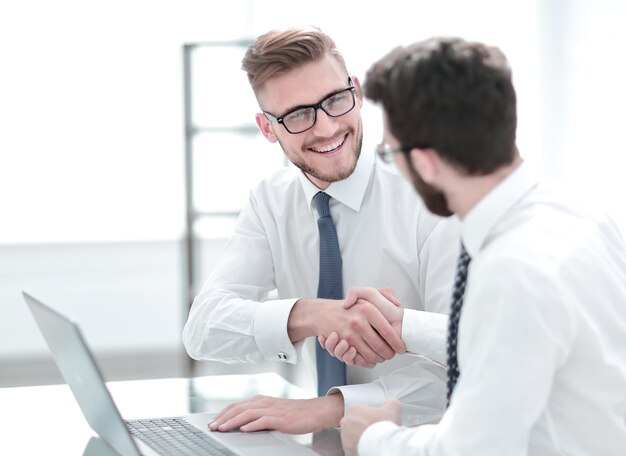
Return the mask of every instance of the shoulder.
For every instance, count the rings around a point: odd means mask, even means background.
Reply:
[[[251,191],[252,198],[260,203],[275,204],[282,201],[285,202],[292,200],[297,196],[303,194],[303,192],[299,178],[300,171],[296,168],[292,166],[287,166],[273,173],[256,184]]]

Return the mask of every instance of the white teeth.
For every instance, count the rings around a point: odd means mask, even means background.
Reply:
[[[343,143],[345,139],[345,137],[333,143],[323,146],[325,147],[315,148],[310,148],[313,150],[317,152],[324,153],[326,153],[334,150],[340,147]]]

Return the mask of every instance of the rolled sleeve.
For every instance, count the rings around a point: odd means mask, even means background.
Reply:
[[[287,324],[291,310],[297,299],[284,299],[267,301],[257,307],[254,317],[254,337],[260,352],[270,361],[277,360],[293,364],[297,362],[298,357],[296,348],[290,340],[287,331]]]

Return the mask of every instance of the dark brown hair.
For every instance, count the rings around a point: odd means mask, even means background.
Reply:
[[[306,28],[294,28],[270,31],[258,37],[248,48],[242,62],[242,68],[247,74],[250,84],[256,94],[265,82],[275,76],[292,70],[304,64],[316,61],[327,55],[333,56],[340,62],[344,69],[346,68],[345,62],[332,39],[318,28],[310,27]]]
[[[381,104],[386,114],[389,130],[403,147],[434,148],[441,157],[471,175],[484,175],[512,162],[517,153],[515,143],[516,121],[516,95],[512,84],[510,67],[503,53],[497,48],[456,38],[434,38],[407,46],[396,48],[373,65],[367,73],[364,84],[365,97]]]

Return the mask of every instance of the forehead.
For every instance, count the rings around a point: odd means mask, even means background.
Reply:
[[[342,66],[334,57],[327,55],[321,59],[305,64],[295,69],[268,80],[259,91],[258,96],[259,102],[263,110],[276,114],[280,114],[299,105],[315,104],[331,92],[347,87],[348,83],[348,76]]]

